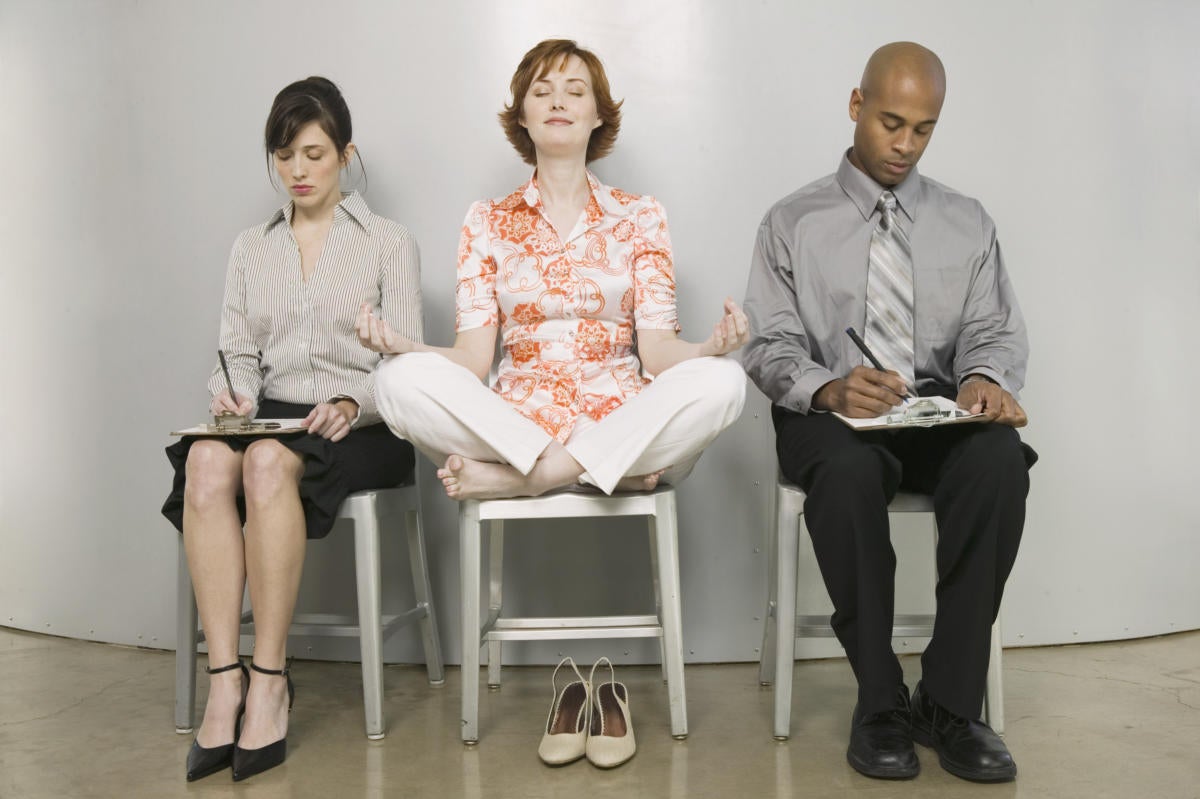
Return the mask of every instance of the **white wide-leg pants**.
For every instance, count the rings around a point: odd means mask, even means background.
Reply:
[[[581,415],[564,447],[586,472],[581,479],[611,494],[620,478],[666,470],[661,481],[675,484],[689,473],[703,451],[742,412],[745,396],[745,375],[738,361],[728,357],[706,357],[687,360],[663,372],[636,395],[598,422]],[[553,438],[476,378],[469,370],[435,353],[410,353],[386,359],[375,374],[378,409],[394,434],[409,441],[440,467],[451,453],[479,461],[507,463],[527,475]]]

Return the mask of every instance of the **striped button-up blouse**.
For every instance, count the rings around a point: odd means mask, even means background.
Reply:
[[[468,212],[460,240],[456,304],[457,330],[498,325],[501,329],[503,356],[494,390],[560,442],[566,442],[580,413],[599,421],[642,388],[645,382],[634,347],[635,329],[678,330],[671,245],[664,211],[658,201],[603,185],[589,172],[591,196],[574,229],[561,239],[544,214],[535,178],[501,200],[477,202]]]
[[[401,225],[372,213],[356,191],[339,202],[318,262],[307,280],[303,277],[300,252],[291,230],[292,203],[283,206],[264,224],[241,233],[233,245],[227,273],[219,342],[226,354],[234,389],[258,402],[262,398],[301,404],[314,404],[342,397],[352,398],[360,407],[355,427],[379,421],[372,373],[382,356],[360,345],[353,326],[360,304],[367,301],[397,332],[416,341],[423,340],[418,248],[412,235]],[[207,384],[214,396],[226,387],[219,363]]]

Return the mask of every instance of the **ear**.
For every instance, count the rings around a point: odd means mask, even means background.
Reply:
[[[356,145],[352,142],[348,143],[343,153],[341,162],[343,167],[348,167],[356,151]]]
[[[859,119],[864,98],[860,88],[856,88],[852,90],[849,103],[849,116],[851,120],[857,122]]]

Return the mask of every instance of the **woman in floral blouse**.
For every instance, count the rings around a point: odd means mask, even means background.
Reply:
[[[443,465],[438,472],[448,495],[455,499],[533,496],[580,481],[605,490],[644,490],[684,477],[709,443],[739,415],[744,401],[744,373],[735,359],[720,357],[741,347],[747,337],[747,319],[733,300],[726,299],[722,317],[706,340],[695,344],[678,338],[672,253],[665,215],[658,201],[602,185],[585,165],[611,152],[619,129],[621,104],[612,100],[603,67],[596,55],[567,40],[546,40],[527,52],[511,82],[513,100],[499,116],[511,144],[536,171],[530,181],[503,199],[477,202],[468,210],[459,247],[455,344],[450,348],[430,347],[399,335],[364,305],[357,320],[359,339],[369,349],[400,356],[386,360],[376,373],[379,410],[393,431]],[[503,357],[491,392],[480,383],[490,372],[498,329],[502,335]]]

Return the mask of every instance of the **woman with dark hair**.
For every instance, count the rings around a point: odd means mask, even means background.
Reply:
[[[722,356],[740,347],[748,336],[745,316],[732,299],[725,300],[723,316],[705,341],[695,344],[678,338],[671,246],[663,209],[656,200],[602,185],[586,166],[611,151],[620,127],[620,103],[613,101],[603,67],[596,55],[568,40],[546,40],[527,52],[511,81],[512,101],[499,116],[507,136],[523,159],[535,167],[533,178],[505,198],[475,203],[466,216],[458,254],[457,337],[452,348],[428,347],[395,330],[364,304],[356,325],[363,345],[378,352],[401,354],[384,362],[377,374],[380,410],[391,429],[435,460],[447,494],[455,499],[532,496],[581,481],[604,490],[647,490],[685,477],[706,446],[740,414],[746,379],[737,361]],[[490,371],[498,331],[502,335],[503,356],[492,392],[480,384]]]
[[[175,470],[174,488],[162,511],[182,533],[200,616],[208,644],[211,680],[204,717],[187,759],[187,780],[191,781],[231,766],[236,781],[283,763],[293,689],[286,658],[287,637],[298,590],[307,538],[321,538],[331,530],[341,500],[354,491],[395,486],[412,477],[413,447],[391,435],[379,421],[372,374],[380,357],[360,347],[354,332],[354,311],[361,302],[413,341],[422,338],[422,314],[417,243],[403,226],[373,214],[357,192],[342,194],[339,177],[356,153],[349,111],[339,89],[325,78],[313,77],[289,85],[276,96],[264,130],[266,155],[291,199],[263,224],[243,232],[234,243],[227,273],[220,334],[234,393],[231,397],[219,365],[208,382],[212,410],[268,418],[301,418],[308,432],[280,436],[188,437],[166,450]],[[257,635],[250,671],[239,661],[238,648],[243,589],[248,584]]]

